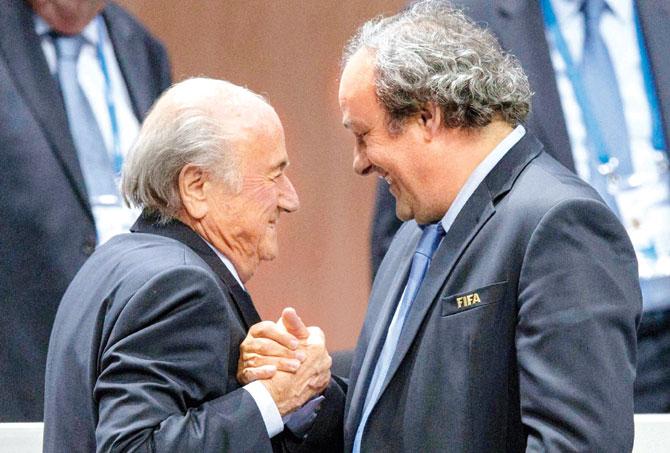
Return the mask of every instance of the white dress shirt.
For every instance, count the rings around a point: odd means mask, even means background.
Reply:
[[[652,128],[651,113],[646,93],[634,17],[632,0],[606,0],[612,11],[606,9],[601,17],[600,31],[609,53],[619,85],[630,142],[631,156],[634,172],[639,173],[654,172],[657,153],[652,146]],[[566,71],[566,65],[555,44],[551,34],[547,29],[546,34],[551,52],[551,60],[555,71],[558,88],[577,173],[580,177],[588,182],[591,178],[586,130],[581,111]],[[584,18],[580,10],[581,1],[575,0],[551,0],[559,27],[573,60],[577,64],[581,61],[584,39]]]
[[[668,162],[665,152],[653,148],[651,107],[646,90],[638,35],[632,0],[606,0],[608,7],[603,11],[600,21],[600,33],[608,49],[620,91],[629,138],[633,176],[627,175],[629,185],[642,189],[619,191],[614,195],[606,194],[617,204],[616,208],[636,250],[645,310],[670,309],[668,294],[670,287],[670,233],[667,229],[670,207],[666,175],[659,175],[660,164]],[[592,168],[589,164],[590,153],[587,143],[587,133],[581,110],[566,71],[566,63],[558,50],[551,31],[547,28],[546,35],[550,48],[552,61],[577,173],[588,182],[593,182]],[[575,65],[581,61],[584,41],[584,17],[580,10],[581,0],[551,0],[558,26]]]
[[[105,96],[105,81],[96,50],[99,40],[99,26],[103,27],[103,39],[102,47],[110,78],[113,100],[116,110],[120,137],[120,150],[124,156],[136,138],[139,131],[139,122],[134,113],[127,87],[118,64],[104,21],[100,18],[96,18],[84,28],[81,34],[86,40],[80,52],[77,71],[80,85],[90,104],[104,139],[106,147],[111,154],[113,150],[113,138],[109,113]],[[57,58],[54,43],[48,34],[51,30],[50,26],[39,16],[35,15],[35,31],[41,39],[41,46],[51,72],[55,77],[57,72]]]
[[[107,89],[105,77],[96,51],[102,35],[102,51],[110,81],[111,100],[115,108],[118,131],[118,151],[124,157],[137,137],[139,130],[139,122],[134,113],[127,87],[116,58],[104,21],[101,16],[97,16],[80,33],[86,40],[82,46],[77,63],[77,73],[78,81],[92,109],[111,161],[115,159],[114,135],[106,95]],[[139,214],[139,210],[126,207],[121,201],[121,197],[111,197],[111,200],[90,200],[97,232],[98,246],[115,235],[122,233],[126,233]],[[40,16],[34,15],[35,30],[41,40],[41,46],[51,73],[57,78],[57,58],[55,46],[50,34],[51,28]]]

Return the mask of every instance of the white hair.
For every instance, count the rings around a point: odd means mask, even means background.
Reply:
[[[205,78],[192,78],[173,85],[158,100],[143,123],[139,136],[126,157],[123,169],[121,189],[125,202],[130,206],[139,207],[149,214],[158,216],[160,222],[165,223],[176,217],[182,207],[178,184],[178,180],[181,169],[188,164],[199,166],[224,182],[236,193],[241,187],[241,178],[238,154],[234,145],[245,129],[241,124],[244,110],[258,108],[258,101],[268,105],[262,97],[246,89],[225,81]]]

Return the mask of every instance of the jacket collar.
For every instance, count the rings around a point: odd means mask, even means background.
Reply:
[[[131,228],[131,232],[138,233],[153,234],[170,238],[183,243],[196,253],[221,279],[230,293],[236,308],[247,329],[261,320],[259,315],[254,306],[251,297],[240,285],[211,247],[193,230],[178,220],[173,220],[166,224],[159,224],[156,216],[143,213]]]

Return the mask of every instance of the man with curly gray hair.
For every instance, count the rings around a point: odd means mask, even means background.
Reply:
[[[502,51],[494,38],[444,1],[422,1],[392,17],[375,19],[363,25],[346,49],[339,94],[344,126],[354,134],[353,169],[361,175],[375,173],[386,180],[397,202],[396,215],[404,221],[376,275],[364,324],[353,360],[344,423],[345,451],[438,451],[459,452],[542,451],[631,451],[633,440],[633,386],[636,356],[636,328],[640,318],[641,302],[634,251],[623,227],[594,190],[544,152],[542,145],[521,125],[530,108],[531,95],[526,77],[516,60]]]

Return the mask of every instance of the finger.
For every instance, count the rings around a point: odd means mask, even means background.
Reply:
[[[248,360],[254,357],[259,357],[294,359],[301,363],[304,362],[307,357],[307,353],[301,349],[294,351],[284,347],[272,340],[268,340],[264,338],[257,338],[240,346],[240,358],[243,360]]]
[[[269,379],[273,377],[277,372],[277,368],[273,365],[264,365],[259,367],[253,368],[245,368],[242,370],[238,371],[237,379],[243,386],[251,382],[258,380]]]
[[[249,330],[249,334],[248,332],[247,336],[257,337],[259,333],[264,332],[270,329],[274,326],[276,326],[275,322],[269,321],[261,321],[261,322],[254,324]]]
[[[257,339],[265,338],[266,339],[273,340],[286,348],[293,350],[297,348],[299,343],[297,338],[290,333],[285,331],[278,324],[268,321],[253,325],[248,334]]]
[[[283,310],[281,318],[283,324],[286,330],[297,338],[300,339],[305,339],[309,337],[309,332],[307,328],[293,307],[288,307]]]
[[[301,362],[295,359],[290,359],[274,357],[252,356],[242,361],[242,367],[245,369],[253,369],[265,366],[273,366],[276,370],[294,373],[300,368]]]
[[[308,382],[308,386],[313,389],[318,391],[319,393],[324,390],[328,385],[330,381],[331,375],[329,371],[328,372],[322,373],[318,375],[311,378]]]

